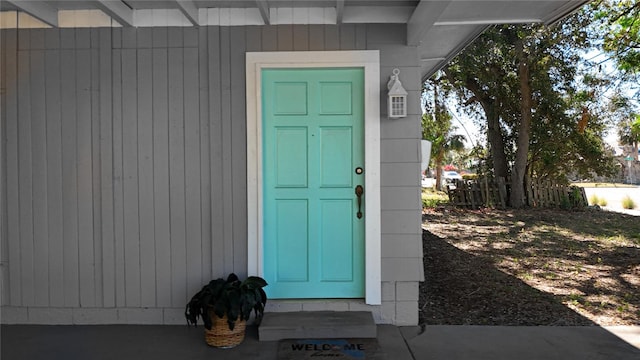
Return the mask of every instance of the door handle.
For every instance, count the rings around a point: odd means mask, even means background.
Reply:
[[[361,204],[362,200],[362,196],[364,192],[364,190],[362,186],[361,185],[357,185],[355,189],[355,193],[357,197],[357,201],[358,207],[357,217],[358,219],[362,218]]]

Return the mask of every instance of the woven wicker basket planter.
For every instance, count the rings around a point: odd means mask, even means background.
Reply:
[[[230,331],[226,315],[222,318],[218,317],[213,311],[208,311],[212,321],[212,329],[210,330],[205,329],[205,340],[208,345],[219,348],[232,348],[240,344],[244,340],[246,325],[246,321],[238,319],[235,323],[234,329]]]

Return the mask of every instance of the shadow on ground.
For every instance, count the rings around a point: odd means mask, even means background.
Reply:
[[[490,259],[472,255],[453,246],[443,239],[423,229],[424,262],[425,280],[420,286],[420,323],[430,325],[597,325],[590,320],[565,306],[560,298],[533,288],[517,278],[498,270]]]
[[[430,269],[427,274],[442,271],[445,278],[452,275],[446,267],[447,258],[433,258],[429,252],[440,251],[445,255],[458,256],[454,275],[465,276],[457,268],[466,269],[466,260],[479,264],[494,265],[476,270],[498,271],[517,278],[559,301],[600,325],[640,325],[640,224],[636,218],[621,214],[593,211],[568,211],[549,209],[534,209],[502,211],[485,210],[469,211],[455,210],[427,213],[423,219],[433,234],[426,234],[425,240],[437,235],[444,238],[446,243],[466,253],[466,257],[451,250],[434,248],[435,244],[425,244],[425,256],[432,263],[425,263]],[[470,279],[462,277],[450,278],[454,288],[475,286]],[[504,294],[504,290],[495,283],[486,283],[478,292]],[[545,310],[528,303],[526,299],[520,299],[519,309],[528,308],[532,311]],[[532,313],[529,321],[516,323],[526,324],[539,322]],[[485,318],[471,319],[467,323],[484,323]],[[577,323],[559,321],[558,325],[580,325]],[[473,274],[481,277],[494,278],[490,275]],[[465,295],[453,293],[453,299]],[[438,276],[432,279],[436,283],[442,279]],[[546,319],[541,324],[550,324]],[[428,283],[426,287],[438,285]],[[434,296],[427,293],[425,297]]]

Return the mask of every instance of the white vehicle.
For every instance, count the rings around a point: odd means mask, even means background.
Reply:
[[[458,172],[454,171],[444,171],[443,174],[444,181],[448,189],[452,189],[450,190],[456,189],[456,180],[461,180],[463,179],[461,175]]]
[[[424,188],[433,188],[435,185],[435,178],[429,177],[427,177],[423,175],[421,181],[421,186]]]
[[[454,171],[444,171],[443,174],[444,179],[447,180],[461,180],[463,179],[461,175],[458,172]]]

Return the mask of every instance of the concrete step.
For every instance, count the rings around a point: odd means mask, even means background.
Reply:
[[[377,335],[377,329],[371,312],[348,312],[319,311],[315,312],[295,312],[265,313],[259,328],[259,341],[275,341],[285,339],[324,339],[355,338],[375,338]]]

